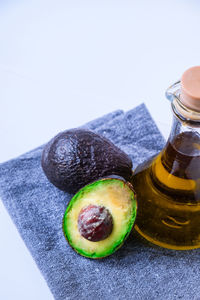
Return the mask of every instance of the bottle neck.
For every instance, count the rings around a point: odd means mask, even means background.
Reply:
[[[199,141],[199,151],[200,149],[200,113],[198,112],[193,111],[189,109],[182,104],[179,99],[175,97],[172,103],[173,118],[173,122],[171,132],[169,138],[169,142],[173,142],[175,138],[179,135],[183,135],[190,136],[188,135],[195,137],[195,139]]]
[[[168,141],[172,143],[175,142],[173,141],[179,137],[177,136],[190,136],[192,142],[192,138],[195,138],[196,142],[198,142],[199,146],[199,151],[200,149],[200,126],[194,126],[193,123],[191,127],[191,122],[185,121],[180,120],[175,114],[173,117],[173,121],[171,130]]]
[[[190,191],[195,189],[196,185],[195,181],[200,178],[200,122],[195,120],[187,119],[177,109],[175,112],[172,102],[172,107],[174,114],[173,118],[173,122],[170,135],[168,140],[164,148],[153,165],[153,173],[158,180],[164,185],[171,189],[176,190],[183,190]]]

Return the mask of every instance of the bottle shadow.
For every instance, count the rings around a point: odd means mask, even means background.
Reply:
[[[121,266],[129,268],[129,265],[132,264],[134,269],[134,264],[140,263],[151,264],[158,263],[166,264],[166,266],[170,267],[170,263],[177,264],[181,261],[185,264],[191,264],[189,265],[196,264],[199,259],[199,249],[187,250],[175,250],[163,248],[155,245],[147,241],[142,237],[134,230],[129,236],[122,247],[118,250],[111,256],[98,261],[100,262],[109,262],[109,264],[115,266],[117,261],[118,266],[122,265]]]

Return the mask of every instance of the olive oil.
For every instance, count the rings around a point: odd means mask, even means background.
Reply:
[[[160,246],[173,249],[188,249],[200,247],[200,136],[191,132],[185,132],[176,136],[172,142],[168,142],[165,148],[157,157],[138,167],[135,172],[133,178],[133,185],[137,195],[138,201],[138,212],[135,229],[145,238],[151,242]]]

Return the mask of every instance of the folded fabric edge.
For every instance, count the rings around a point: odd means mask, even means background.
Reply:
[[[162,136],[164,143],[165,141],[165,139],[162,133],[159,129],[157,123],[151,114],[148,108],[145,104],[146,103],[143,103],[139,105],[132,109],[125,112],[125,115],[132,112],[135,108],[139,108],[137,109],[144,108],[146,110],[146,114],[148,114],[149,118],[152,119],[153,123],[153,125],[160,134]]]

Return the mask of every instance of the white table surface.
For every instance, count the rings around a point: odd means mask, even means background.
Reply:
[[[146,104],[162,133],[167,137],[170,129],[171,116],[170,105],[164,96],[165,89],[180,77],[183,71],[191,66],[200,64],[200,1],[190,0],[147,1],[107,0],[98,1],[36,0],[32,1],[10,0],[0,0],[0,138],[1,142],[0,153],[0,162],[13,158],[47,141],[58,132],[65,129],[75,127],[104,114],[119,108],[126,110],[131,109],[142,102]],[[53,298],[45,282],[0,200],[0,299],[5,300],[49,300]]]

